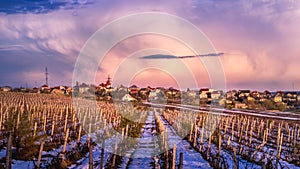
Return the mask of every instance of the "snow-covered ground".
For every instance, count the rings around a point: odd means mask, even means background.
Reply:
[[[16,160],[12,160],[12,168],[15,169],[33,169],[34,167],[33,161],[28,161]],[[5,158],[6,156],[6,149],[2,149],[0,152],[0,158]],[[37,163],[37,161],[34,162]]]
[[[183,168],[201,168],[206,169],[211,168],[211,167],[208,162],[204,159],[203,158],[200,153],[193,149],[189,143],[181,137],[177,135],[176,131],[169,124],[165,119],[161,117],[162,122],[164,123],[165,129],[167,129],[168,138],[168,142],[169,148],[173,148],[173,145],[176,144],[177,151],[176,152],[176,161],[178,166],[179,158],[179,154],[182,153],[183,153]]]

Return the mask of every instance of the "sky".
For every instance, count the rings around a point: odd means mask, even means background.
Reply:
[[[15,87],[26,86],[30,87],[43,85],[45,81],[45,67],[48,68],[50,86],[63,85],[71,85],[75,66],[82,50],[95,33],[120,18],[146,12],[161,13],[181,18],[192,24],[201,31],[214,47],[215,51],[203,53],[196,53],[183,42],[176,38],[157,33],[146,33],[127,37],[119,41],[108,51],[101,61],[97,60],[98,68],[94,73],[95,85],[105,81],[108,75],[112,78],[114,86],[136,84],[141,87],[150,86],[174,87],[183,89],[192,88],[212,87],[212,77],[209,73],[210,70],[223,70],[226,83],[226,89],[236,89],[267,90],[300,90],[300,47],[300,1],[296,0],[250,0],[175,0],[114,0],[12,0],[0,2],[0,86],[9,85]],[[221,63],[221,67],[208,68],[202,59],[217,59]],[[111,30],[110,36],[120,35],[122,28],[122,24],[117,30]],[[134,72],[128,73],[130,68],[136,68]],[[112,37],[105,36],[108,42]],[[201,49],[202,44],[195,44]],[[135,23],[127,23],[133,27]]]

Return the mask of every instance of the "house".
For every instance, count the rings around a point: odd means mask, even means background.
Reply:
[[[101,83],[97,86],[95,86],[95,92],[97,95],[104,96],[109,95],[109,93],[110,93],[114,90],[113,86],[112,88],[111,79],[109,75],[108,76],[106,83]]]
[[[51,89],[48,85],[45,84],[40,87],[40,92],[43,93],[50,93]]]
[[[215,91],[211,92],[211,98],[214,100],[220,99],[221,95],[222,95],[222,91]]]
[[[165,91],[165,94],[167,98],[167,102],[169,103],[173,103],[180,104],[181,102],[181,91],[177,89],[175,89],[171,87]]]
[[[147,88],[141,88],[139,91],[139,97],[144,101],[148,101],[149,96],[150,92],[151,89]]]
[[[282,102],[282,96],[278,95],[277,94],[274,98],[274,102],[279,103],[277,102]]]
[[[275,94],[273,100],[275,101],[273,102],[279,103],[277,102],[282,102],[283,99],[282,99],[284,95],[284,93],[280,91],[277,91],[279,92],[275,92],[277,93]]]
[[[57,89],[55,90],[60,90],[64,92],[65,92],[66,88],[65,86],[56,86],[51,90]]]
[[[193,90],[191,90],[187,91],[187,93],[188,97],[193,98],[195,98],[197,96],[197,92]]]
[[[160,88],[156,88],[156,89],[151,90],[149,94],[149,100],[154,100],[165,99],[165,95],[164,91]]]
[[[280,91],[277,91],[274,97],[274,102],[278,103],[283,101],[284,92]]]
[[[64,86],[58,86],[59,90],[65,91],[66,89],[66,87]]]
[[[128,90],[129,90],[129,93],[132,97],[137,98],[139,97],[139,93],[140,89],[138,86],[134,85],[130,86]]]
[[[122,98],[122,101],[126,101],[126,102],[130,101],[134,101],[138,100],[136,99],[129,94],[125,94]]]
[[[297,100],[297,93],[295,92],[288,92],[284,94],[283,101],[286,102],[296,102]]]
[[[87,83],[82,83],[82,84],[78,86],[78,89],[79,93],[87,93],[88,92],[90,88],[89,85],[85,84]]]
[[[263,97],[263,93],[261,93],[257,91],[252,91],[250,95],[252,97],[255,99],[259,100],[259,99]]]
[[[226,99],[226,102],[225,100],[226,105],[230,105],[234,103],[232,102],[234,101]]]
[[[272,93],[267,90],[266,89],[263,93],[263,97],[266,98],[271,98],[272,97]]]
[[[165,92],[168,98],[169,97],[176,98],[180,98],[181,97],[181,93],[180,90],[172,88],[171,86],[169,89],[165,91]]]
[[[62,90],[55,88],[51,91],[51,94],[64,95],[65,92]]]
[[[74,92],[73,91],[72,87],[66,87],[65,95],[66,93],[66,95],[70,95]]]
[[[250,96],[250,95],[247,97],[247,101],[252,101],[250,102],[255,101],[255,98]]]
[[[213,90],[208,88],[203,88],[199,90],[199,95],[200,99],[206,99],[211,98],[211,92],[213,92]]]
[[[247,98],[250,94],[250,90],[239,90],[238,93],[238,97],[241,98]]]
[[[1,91],[6,92],[12,91],[12,88],[9,86],[5,86],[1,88]]]
[[[237,92],[236,90],[233,90],[226,92],[226,98],[236,98]]]
[[[297,95],[297,101],[300,102],[300,95]]]

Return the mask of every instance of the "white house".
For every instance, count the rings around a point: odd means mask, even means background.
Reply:
[[[200,88],[199,95],[200,99],[205,99],[210,98],[211,91],[212,93],[213,91],[213,90],[209,88],[202,88],[201,90]]]
[[[136,99],[130,95],[129,94],[125,94],[122,98],[122,101],[136,101]]]
[[[8,86],[5,86],[1,88],[1,91],[6,92],[8,92],[12,90],[12,88]]]
[[[221,91],[213,91],[211,94],[211,98],[214,100],[216,100],[220,98],[221,96]]]
[[[78,86],[79,88],[79,93],[84,93],[88,92],[90,88],[87,84],[84,83]]]

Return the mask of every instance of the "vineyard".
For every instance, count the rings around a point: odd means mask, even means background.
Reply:
[[[191,112],[176,111],[163,111],[162,114],[165,119],[180,133],[191,132],[186,138],[195,149],[215,168],[296,168],[300,166],[299,159],[300,153],[299,126],[299,122],[295,121],[278,120],[265,118],[260,118],[243,115],[221,115],[201,112],[196,114]],[[190,130],[185,127],[188,123],[192,124]],[[193,117],[192,120],[185,118],[187,117]]]
[[[239,113],[225,112],[227,113],[203,111],[195,108],[160,106],[145,104],[138,105],[124,102],[116,103],[100,102],[79,98],[75,98],[51,94],[40,94],[0,92],[0,168],[143,168],[201,168],[300,168],[299,160],[300,156],[300,121],[281,118],[271,118],[262,115],[258,116]],[[286,114],[297,119],[297,115]]]

